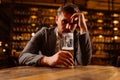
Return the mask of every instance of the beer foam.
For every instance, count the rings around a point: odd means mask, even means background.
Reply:
[[[63,50],[74,50],[74,48],[72,47],[62,47]]]

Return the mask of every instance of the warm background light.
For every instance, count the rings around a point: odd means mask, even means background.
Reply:
[[[120,22],[118,20],[114,20],[113,22],[114,24],[118,24]]]
[[[118,40],[118,36],[114,36],[115,41],[117,38]]]
[[[114,28],[115,31],[119,30],[117,29],[119,28]]]

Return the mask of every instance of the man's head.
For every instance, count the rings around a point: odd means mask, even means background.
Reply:
[[[60,35],[61,34],[64,32],[73,32],[75,29],[77,25],[74,21],[73,23],[72,20],[71,16],[75,13],[76,13],[80,12],[78,7],[75,5],[71,3],[65,3],[67,4],[63,4],[58,10],[56,19],[56,23],[58,27],[58,31]]]

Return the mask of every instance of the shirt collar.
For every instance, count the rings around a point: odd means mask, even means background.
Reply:
[[[57,39],[61,39],[59,35],[58,34],[58,27],[56,27],[55,30],[56,35]]]

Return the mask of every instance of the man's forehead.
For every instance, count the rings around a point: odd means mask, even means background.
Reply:
[[[70,17],[74,14],[67,13],[63,12],[65,13],[61,13],[61,16],[60,14],[59,18],[63,19],[67,19],[65,20],[70,19],[72,18]]]

